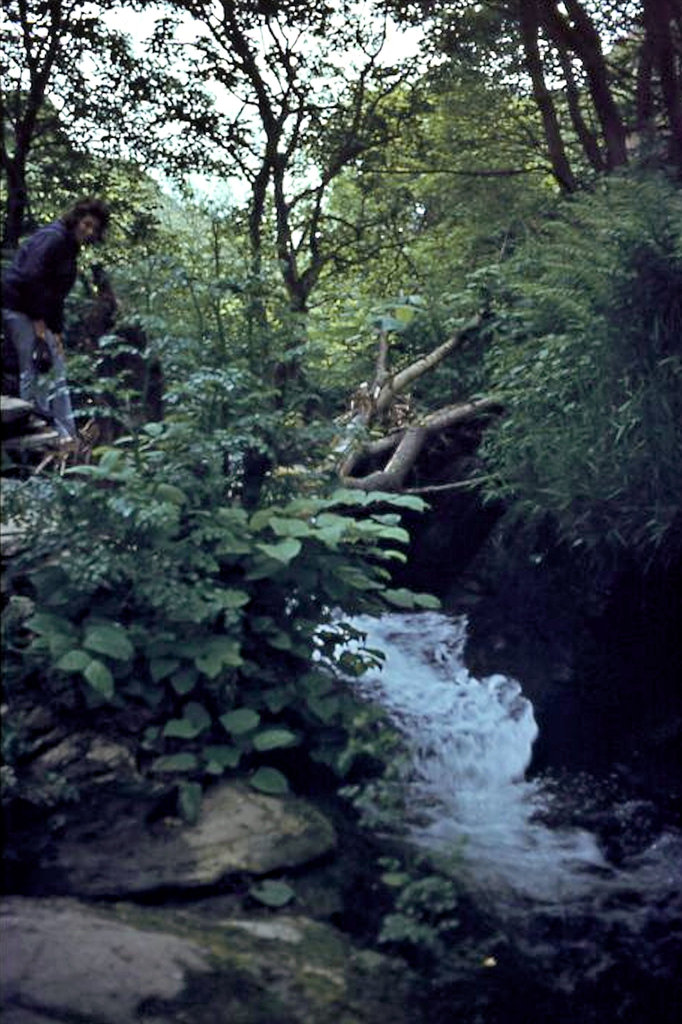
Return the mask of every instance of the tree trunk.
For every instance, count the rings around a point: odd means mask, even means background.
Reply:
[[[28,199],[24,173],[24,168],[18,160],[16,153],[14,158],[3,161],[7,184],[6,209],[3,228],[2,241],[3,249],[15,249],[19,242],[23,229]]]
[[[607,154],[606,160],[609,170],[626,164],[628,159],[625,141],[625,127],[610,86],[608,72],[601,47],[599,35],[585,9],[577,0],[565,0],[564,5],[575,26],[571,31],[574,50],[581,60],[585,69],[595,110],[601,126]]]
[[[561,188],[566,192],[575,191],[577,184],[565,151],[558,119],[552,96],[546,84],[539,45],[539,21],[538,0],[519,0],[520,29],[527,67],[530,75],[535,99],[541,114],[547,146],[553,173]]]
[[[587,125],[581,107],[579,90],[577,86],[569,52],[570,38],[559,13],[554,7],[544,3],[540,10],[543,25],[549,37],[556,48],[562,68],[566,84],[566,93],[571,121],[584,152],[591,166],[599,173],[606,169],[597,138]]]
[[[653,39],[663,101],[670,131],[669,158],[682,174],[682,73],[680,69],[680,48],[682,44],[682,4],[677,0],[645,0],[644,5],[645,23],[647,32]],[[674,22],[677,22],[677,55],[672,30]]]

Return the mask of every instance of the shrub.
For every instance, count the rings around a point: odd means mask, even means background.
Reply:
[[[359,634],[343,620],[341,613],[438,604],[433,598],[391,587],[388,565],[408,538],[399,523],[401,507],[422,508],[420,499],[340,490],[326,497],[309,495],[247,511],[233,495],[234,480],[223,472],[224,452],[185,424],[150,424],[137,436],[102,451],[96,464],[80,467],[46,485],[34,479],[9,493],[6,511],[21,518],[27,530],[28,548],[12,561],[12,574],[35,603],[34,613],[26,622],[7,622],[7,693],[34,686],[40,698],[59,703],[61,694],[77,692],[82,712],[96,714],[138,710],[141,725],[140,758],[153,774],[183,780],[180,802],[188,817],[195,813],[203,782],[229,771],[245,771],[255,787],[268,793],[287,790],[281,756],[295,748],[299,762],[324,761],[340,775],[347,774],[356,758],[379,749],[373,717],[361,714],[343,684],[340,673],[359,672],[377,656],[368,652],[350,653],[345,644]]]
[[[486,356],[493,386],[505,396],[507,415],[487,437],[483,451],[492,475],[488,494],[521,503],[528,513],[552,513],[566,539],[589,549],[603,545],[632,548],[641,559],[674,554],[673,527],[682,498],[682,196],[662,177],[613,176],[594,193],[568,199],[545,229],[517,254],[495,281],[497,300],[496,340]]]

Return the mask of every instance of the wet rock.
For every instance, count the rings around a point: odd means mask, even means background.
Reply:
[[[239,1022],[249,1024],[416,1024],[408,999],[408,980],[404,966],[376,953],[358,950],[334,928],[294,916],[255,919],[229,918],[211,923],[193,917],[192,911],[157,910],[121,905],[114,909],[93,909],[71,899],[29,900],[15,897],[4,901],[2,934],[6,949],[3,1019],[13,1024],[40,1024],[44,1021],[87,1020],[93,1024],[129,1024],[136,1019],[150,1024]]]
[[[214,884],[228,874],[244,872],[259,875],[302,865],[317,859],[335,849],[336,839],[333,827],[324,815],[306,802],[295,797],[279,798],[258,793],[239,783],[224,783],[205,794],[200,816],[195,825],[189,826],[173,818],[149,823],[131,814],[113,828],[105,821],[100,829],[97,819],[69,829],[42,866],[43,872],[51,881],[52,890],[87,896],[105,896],[141,893],[170,888],[186,889]]]

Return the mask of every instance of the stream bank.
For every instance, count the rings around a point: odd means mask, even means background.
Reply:
[[[9,1024],[107,1024],[138,1020],[211,1024],[227,1009],[236,1024],[417,1024],[421,1018],[448,1024],[468,1014],[471,1024],[539,1024],[549,1018],[572,1024],[579,1019],[643,1024],[644,1018],[621,1016],[629,995],[608,967],[616,927],[610,922],[591,930],[590,941],[604,946],[602,1001],[579,1005],[508,939],[495,935],[496,921],[482,902],[474,911],[461,900],[462,926],[452,949],[462,950],[460,965],[427,963],[417,955],[403,959],[377,952],[376,930],[391,901],[378,876],[383,840],[361,832],[352,816],[315,796],[314,807],[296,799],[271,802],[243,790],[217,791],[201,813],[217,812],[213,824],[204,818],[194,830],[177,820],[169,794],[139,778],[130,748],[110,736],[76,733],[44,708],[27,708],[22,737],[27,773],[46,794],[47,805],[17,801],[9,828],[15,837],[4,912],[16,953],[6,997]],[[535,542],[510,549],[491,517],[478,554],[462,544],[450,572],[442,554],[430,560],[440,571],[432,586],[416,572],[408,581],[420,589],[438,589],[449,611],[466,611],[471,622],[466,661],[479,677],[498,671],[519,679],[541,725],[532,770],[536,775],[549,769],[617,774],[643,796],[611,837],[610,860],[639,855],[655,832],[673,819],[679,793],[669,737],[675,733],[674,671],[668,661],[676,644],[671,622],[676,600],[672,574],[631,603],[632,581],[609,576],[587,596],[572,563],[550,542],[540,550]],[[560,930],[550,916],[534,919],[532,940],[551,948],[562,942],[575,969],[581,969],[584,920],[564,921]],[[577,799],[573,811],[564,803],[549,826],[606,828],[608,793],[591,802]],[[649,691],[635,671],[647,660],[661,690],[649,718],[635,713]],[[655,983],[649,991],[658,1024],[667,1020],[671,988],[666,981],[658,997]],[[140,961],[143,985],[129,989],[130,967],[142,947],[150,949],[151,962]],[[662,615],[648,641],[646,629],[655,595]],[[258,856],[235,860],[250,831]],[[143,870],[132,882],[131,851],[138,847]],[[631,639],[619,653],[619,627],[626,621]],[[623,672],[614,701],[612,659]],[[153,982],[152,959],[171,984]],[[654,804],[649,798],[665,779],[665,798]],[[52,965],[39,958],[38,949],[56,949]],[[85,800],[70,800],[71,789],[89,793]],[[203,867],[197,868],[196,848],[203,845]],[[244,801],[252,826],[244,828]],[[609,1016],[608,995],[618,995]],[[239,826],[235,835],[223,830],[232,823]],[[613,702],[618,719],[604,712]]]

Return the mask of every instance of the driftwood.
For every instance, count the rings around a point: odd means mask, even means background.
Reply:
[[[336,452],[340,456],[339,477],[345,486],[368,490],[400,491],[405,489],[406,482],[427,442],[435,436],[458,424],[501,412],[500,398],[490,396],[446,406],[424,415],[416,415],[403,395],[410,385],[439,364],[464,341],[467,335],[481,321],[476,321],[456,333],[430,353],[421,357],[397,373],[391,374],[388,369],[389,342],[387,331],[380,332],[374,382],[361,384],[353,397],[350,413],[345,416],[346,439],[337,445]],[[359,430],[366,430],[378,424],[386,425],[387,433],[381,438],[357,442]],[[358,476],[359,468],[368,462],[376,462],[382,455],[389,459],[383,467]],[[411,492],[434,490],[427,485]],[[460,483],[435,486],[455,487]]]

